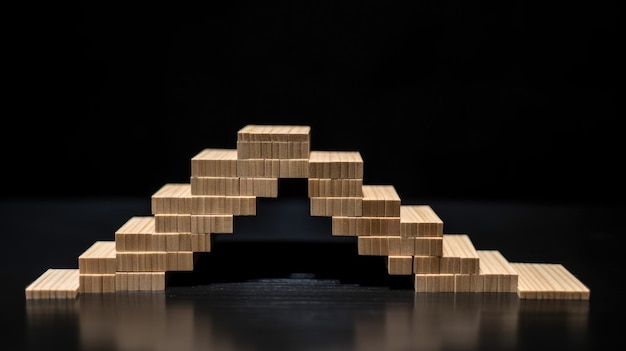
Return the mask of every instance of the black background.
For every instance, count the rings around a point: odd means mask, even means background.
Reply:
[[[166,182],[189,182],[190,158],[204,148],[236,148],[236,131],[248,124],[311,125],[311,150],[359,150],[364,160],[366,184],[393,184],[402,198],[497,200],[552,203],[617,203],[622,200],[621,131],[617,126],[618,102],[618,56],[617,11],[610,2],[436,1],[383,2],[368,1],[243,2],[209,2],[201,6],[177,3],[106,3],[29,5],[6,13],[12,19],[4,56],[12,60],[4,69],[16,80],[8,81],[7,104],[18,108],[5,111],[2,146],[7,173],[2,196],[24,198],[126,196],[148,197]]]

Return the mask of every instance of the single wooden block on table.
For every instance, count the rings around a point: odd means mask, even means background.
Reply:
[[[79,292],[79,269],[51,268],[47,270],[25,288],[25,295],[26,299],[48,299],[71,298],[76,298]]]
[[[518,296],[522,299],[549,299],[572,300],[589,300],[591,290],[561,264],[553,263],[523,263],[515,262],[510,264],[518,274],[519,278],[518,287]]]

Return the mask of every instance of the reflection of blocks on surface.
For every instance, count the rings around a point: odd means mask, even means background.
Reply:
[[[310,127],[285,125],[246,125],[238,131],[236,149],[204,148],[190,159],[189,183],[166,183],[151,195],[151,216],[132,216],[114,232],[114,241],[97,241],[79,256],[79,269],[49,269],[26,288],[26,299],[74,298],[80,293],[111,293],[119,291],[164,291],[167,284],[167,272],[192,271],[201,252],[211,252],[214,235],[235,234],[233,216],[256,216],[257,197],[277,198],[279,178],[307,178],[310,215],[331,217],[331,235],[355,237],[358,255],[384,256],[388,274],[406,276],[412,279],[416,293],[515,293],[522,299],[589,299],[589,290],[561,265],[510,263],[498,250],[477,250],[467,234],[444,234],[444,223],[430,205],[404,205],[394,186],[364,184],[364,163],[359,151],[322,151],[311,149]]]

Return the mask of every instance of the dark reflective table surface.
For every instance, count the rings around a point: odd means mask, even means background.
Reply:
[[[407,276],[388,276],[383,258],[357,255],[355,238],[331,237],[330,219],[309,217],[306,199],[259,200],[257,216],[235,219],[234,233],[217,236],[213,251],[200,256],[194,272],[169,272],[166,292],[143,293],[83,294],[74,300],[24,300],[24,288],[47,268],[77,268],[77,257],[96,240],[114,240],[114,231],[131,216],[150,214],[149,199],[96,199],[92,200],[0,201],[4,241],[2,281],[2,328],[5,344],[16,350],[442,350],[595,350],[611,347],[621,340],[620,321],[624,306],[619,280],[623,207],[560,206],[496,203],[428,202],[444,221],[444,232],[468,233],[477,249],[499,249],[509,261],[561,263],[591,289],[590,301],[522,300],[513,294],[416,294]]]

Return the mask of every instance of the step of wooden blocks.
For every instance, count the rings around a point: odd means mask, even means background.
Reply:
[[[79,269],[53,268],[48,269],[41,275],[25,288],[26,299],[53,299],[76,298],[79,292]]]
[[[358,151],[324,151],[311,149],[310,126],[250,124],[237,131],[237,149],[205,148],[190,158],[189,183],[166,183],[151,195],[151,216],[132,216],[114,232],[114,241],[97,241],[78,257],[78,269],[48,269],[25,289],[27,299],[74,298],[80,293],[113,293],[119,291],[161,291],[166,289],[167,272],[193,270],[200,252],[211,252],[214,235],[234,233],[233,216],[256,216],[256,197],[278,198],[278,179],[283,178],[307,178],[307,187],[311,216],[329,216],[332,221],[331,235],[356,237],[358,255],[384,256],[388,274],[412,277],[416,293],[455,293],[459,292],[516,293],[521,299],[589,299],[589,289],[560,264],[509,263],[498,250],[476,250],[468,234],[444,234],[444,222],[428,204],[414,205],[403,204],[393,185],[364,184],[363,159]]]

